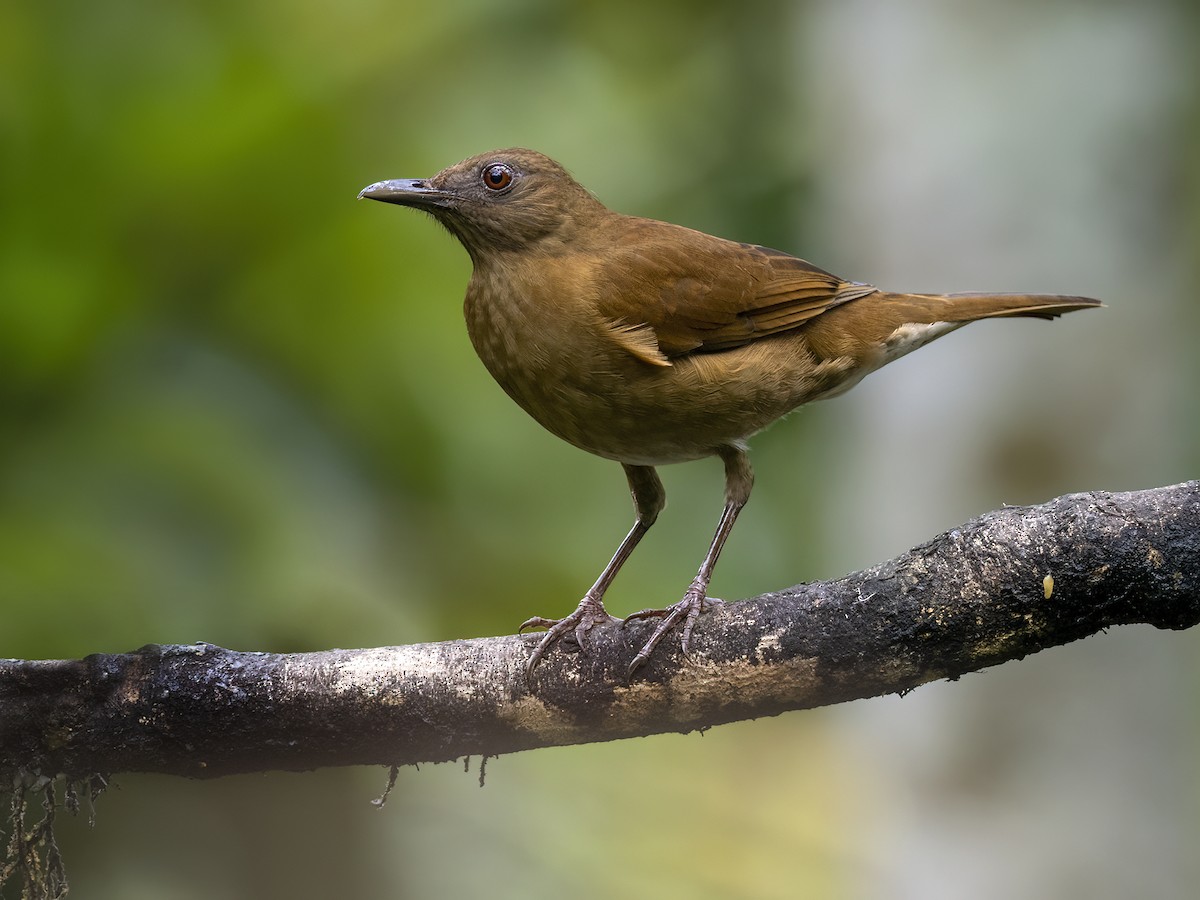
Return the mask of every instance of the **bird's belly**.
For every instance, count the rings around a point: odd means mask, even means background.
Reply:
[[[521,354],[479,353],[497,381],[518,404],[549,431],[581,449],[606,458],[637,465],[660,465],[712,456],[720,447],[738,444],[802,404],[824,392],[843,370],[826,364],[780,365],[778,345],[770,355],[753,347],[677,359],[670,367],[651,366],[621,351],[593,344],[592,352],[580,353],[577,346],[574,355],[559,357],[548,351]],[[792,351],[802,355],[805,349],[797,344]]]
[[[711,455],[721,446],[740,442],[766,425],[771,420],[755,421],[743,416],[732,418],[707,412],[684,393],[673,392],[669,403],[658,403],[653,395],[632,396],[620,390],[612,390],[604,383],[572,384],[548,380],[539,384],[525,383],[506,387],[520,406],[549,431],[575,446],[602,457],[636,465],[658,465],[697,459]]]

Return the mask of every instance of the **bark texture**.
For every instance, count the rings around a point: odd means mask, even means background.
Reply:
[[[156,772],[203,778],[241,772],[358,764],[398,765],[679,731],[895,692],[1005,662],[1121,624],[1140,623],[1180,630],[1200,622],[1200,481],[1141,492],[1072,494],[1038,506],[1005,508],[983,515],[890,561],[834,581],[814,583],[715,607],[696,624],[690,658],[680,658],[677,638],[666,641],[630,683],[625,671],[653,622],[595,629],[586,654],[553,649],[526,683],[525,664],[537,636],[513,636],[392,647],[293,654],[237,652],[210,645],[150,646],[125,654],[96,654],[80,660],[0,661],[0,775],[88,777],[123,772]]]

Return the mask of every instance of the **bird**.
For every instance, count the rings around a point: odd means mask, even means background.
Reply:
[[[546,154],[514,147],[475,155],[426,178],[384,180],[365,187],[358,196],[427,212],[464,246],[473,264],[463,306],[468,335],[485,368],[513,400],[548,431],[576,447],[622,465],[633,501],[635,522],[573,612],[559,619],[531,616],[518,630],[546,629],[525,663],[528,676],[556,643],[573,643],[585,651],[592,628],[622,621],[607,613],[603,600],[616,575],[663,510],[667,496],[655,467],[716,456],[724,464],[724,504],[711,543],[681,600],[664,608],[636,611],[624,620],[658,619],[656,627],[628,666],[629,678],[646,662],[666,635],[679,629],[681,654],[687,658],[694,625],[711,602],[708,591],[716,562],[753,487],[754,475],[747,453],[749,437],[803,405],[842,394],[871,372],[974,320],[1028,316],[1045,319],[1103,304],[1089,297],[1014,293],[900,294],[842,278],[783,251],[717,237],[687,227],[612,211]]]

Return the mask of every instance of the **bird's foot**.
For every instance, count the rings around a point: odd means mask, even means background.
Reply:
[[[722,602],[706,595],[707,585],[695,580],[680,601],[663,609],[646,609],[626,616],[625,623],[638,619],[653,618],[661,618],[660,622],[654,631],[630,664],[628,671],[629,676],[633,675],[637,669],[645,663],[664,636],[682,622],[681,649],[686,656],[689,649],[690,639],[694,625],[699,616],[709,605]]]
[[[518,634],[530,628],[544,628],[548,631],[540,640],[530,656],[526,668],[526,675],[531,675],[535,667],[552,645],[564,639],[575,643],[581,652],[586,652],[586,637],[595,626],[610,623],[618,623],[622,621],[607,613],[601,601],[586,594],[576,610],[568,616],[558,620],[535,616],[525,621],[518,629]]]

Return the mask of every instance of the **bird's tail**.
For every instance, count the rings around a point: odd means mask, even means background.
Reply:
[[[967,322],[985,318],[1006,317],[1032,317],[1051,319],[1072,311],[1104,305],[1099,301],[1086,297],[1037,294],[1014,294],[957,293],[942,295],[923,295],[905,294],[890,295],[902,304],[906,301],[916,301],[925,316],[920,321]]]
[[[807,324],[805,332],[810,350],[820,359],[855,359],[861,376],[973,321],[1001,317],[1032,317],[1051,319],[1068,312],[1104,305],[1091,298],[1059,295],[962,293],[941,295],[891,293],[878,291],[835,307]]]

